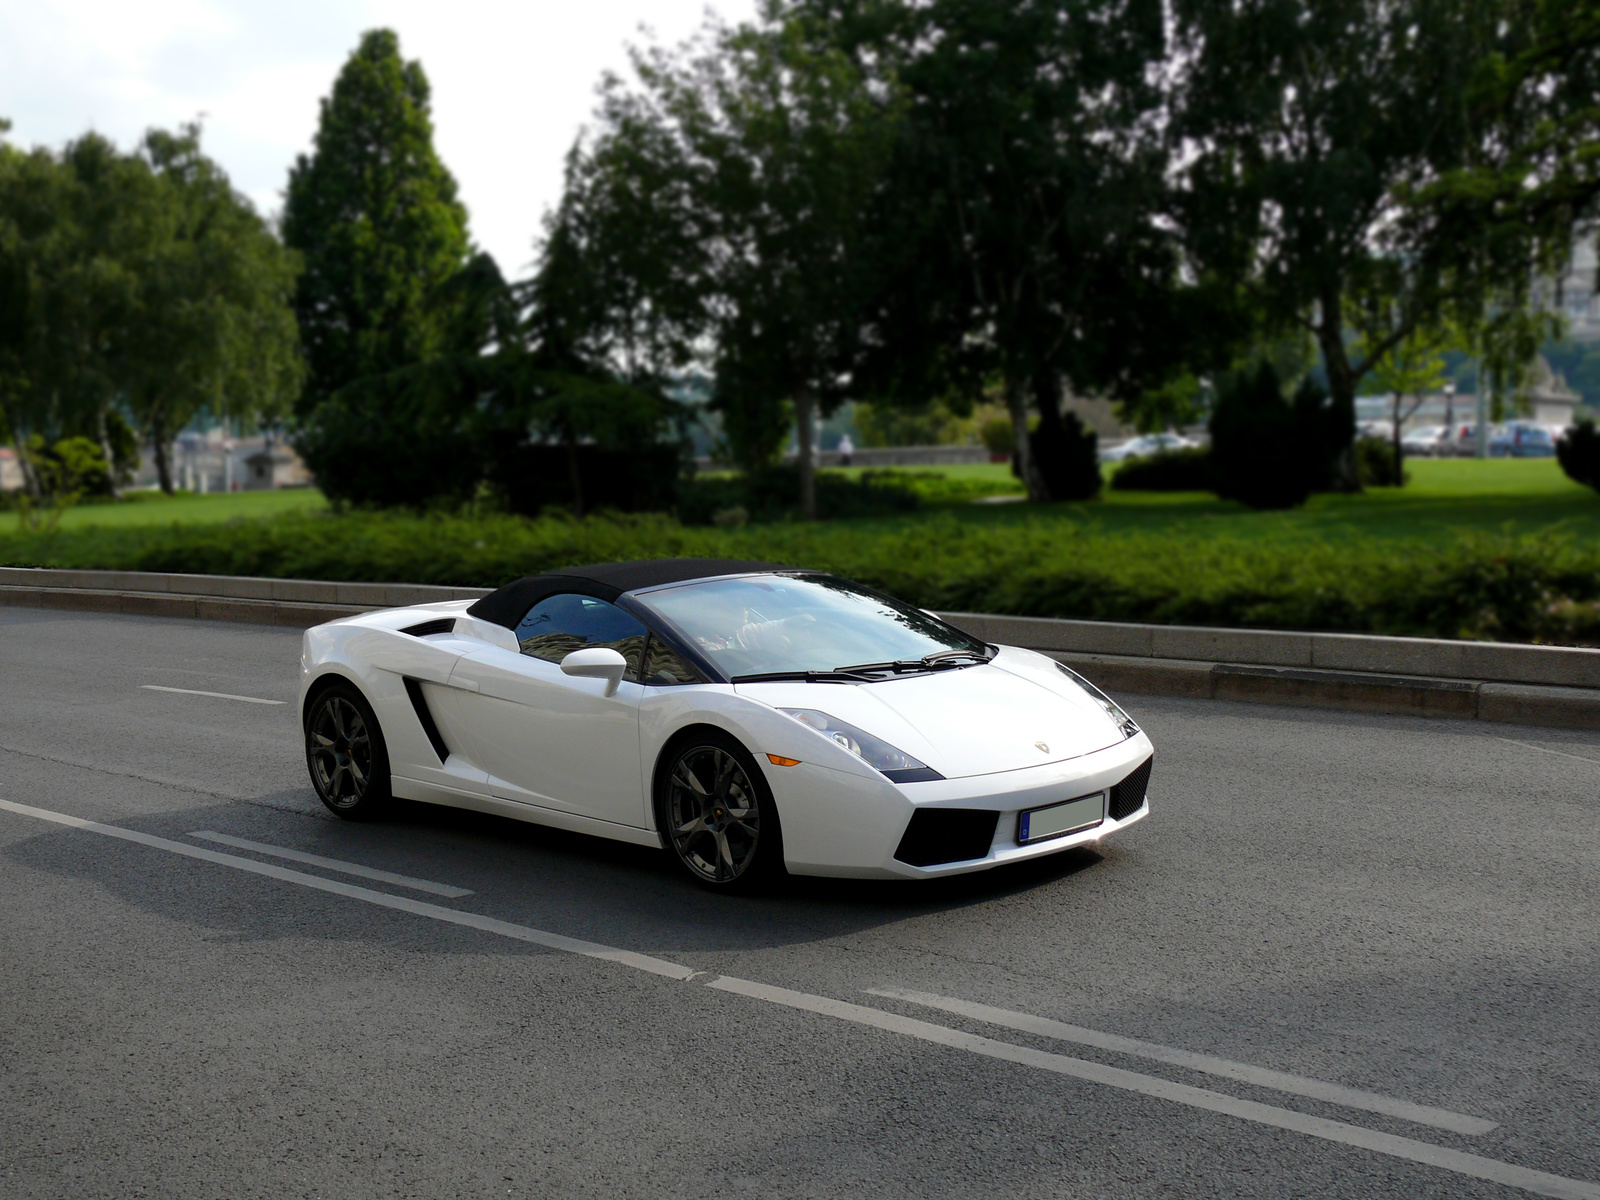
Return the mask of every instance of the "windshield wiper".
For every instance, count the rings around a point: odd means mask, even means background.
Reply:
[[[990,656],[977,651],[953,649],[933,653],[917,660],[899,660],[886,662],[855,664],[838,668],[841,672],[877,672],[895,674],[934,671],[959,667],[959,660],[970,660],[977,663],[988,663]]]
[[[794,670],[740,675],[731,677],[730,682],[734,684],[776,681],[832,682],[873,682],[878,677],[861,673],[860,668],[841,668],[832,670]]]

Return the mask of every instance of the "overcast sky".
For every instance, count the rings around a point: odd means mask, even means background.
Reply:
[[[380,25],[397,29],[405,57],[420,60],[432,84],[436,146],[461,185],[476,243],[493,253],[508,277],[525,274],[542,213],[559,199],[563,155],[593,110],[595,87],[603,71],[627,68],[626,44],[642,42],[641,23],[671,44],[698,28],[708,8],[733,21],[752,15],[756,0],[340,0],[0,0],[0,116],[13,120],[12,142],[56,146],[92,127],[128,147],[150,126],[171,126],[204,113],[206,149],[265,213],[278,210],[293,157],[309,148],[321,99],[363,31]]]

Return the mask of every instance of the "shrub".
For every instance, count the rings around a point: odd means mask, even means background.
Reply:
[[[1216,492],[1221,498],[1236,499],[1255,509],[1284,509],[1304,504],[1315,481],[1309,471],[1302,423],[1284,398],[1275,369],[1267,362],[1255,370],[1243,372],[1219,398],[1210,423]]]
[[[1402,467],[1391,441],[1383,438],[1361,437],[1354,442],[1355,458],[1361,484],[1365,487],[1389,487],[1400,486],[1402,479]]]
[[[546,506],[559,505],[587,511],[611,509],[629,512],[669,512],[677,501],[680,471],[679,447],[669,444],[655,444],[632,449],[610,449],[588,444],[578,445],[570,451],[565,446],[503,442],[494,449],[488,478],[510,511],[528,516],[538,515]],[[572,471],[577,470],[582,505],[573,494]]]
[[[1087,430],[1074,412],[1062,415],[1059,427],[1041,425],[1029,434],[1030,447],[1050,498],[1059,501],[1089,500],[1100,492],[1103,481],[1097,454],[1097,435],[1091,430]]]
[[[1556,442],[1556,456],[1563,470],[1575,482],[1600,490],[1600,431],[1593,420],[1585,418],[1580,420]]]
[[[434,503],[458,503],[472,497],[484,473],[480,443],[460,417],[426,402],[414,392],[398,391],[380,400],[370,392],[355,397],[344,392],[318,405],[292,440],[320,487],[334,505],[425,508]]]
[[[991,455],[1009,457],[1015,451],[1014,428],[1012,421],[1003,417],[995,417],[984,422],[980,428],[980,438]]]
[[[1171,492],[1176,491],[1210,491],[1213,486],[1209,447],[1197,447],[1162,452],[1149,456],[1129,459],[1122,463],[1113,474],[1110,483],[1111,489],[1120,490]]]

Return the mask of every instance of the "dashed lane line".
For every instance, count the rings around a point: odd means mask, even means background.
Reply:
[[[1599,1185],[1366,1128],[1243,1099],[1099,1063],[1008,1043],[880,1009],[726,976],[712,976],[669,961],[308,874],[139,832],[0,799],[0,809],[373,904],[550,948],[629,966],[680,981],[695,981],[713,989],[1000,1060],[1401,1159],[1561,1200],[1600,1200]]]
[[[395,873],[318,855],[235,837],[211,831],[194,831],[187,836],[342,873],[400,886],[448,898],[457,899],[475,894],[471,890]]]
[[[286,701],[260,698],[214,692],[157,685],[141,685],[141,690],[146,690],[236,701],[262,705],[280,706],[285,705]]]
[[[997,1007],[907,989],[886,987],[867,989],[868,994],[932,1008],[1018,1031],[1157,1061],[1274,1090],[1357,1109],[1366,1110],[1467,1135],[1482,1135],[1498,1127],[1496,1122],[1279,1071],[1086,1028]]]

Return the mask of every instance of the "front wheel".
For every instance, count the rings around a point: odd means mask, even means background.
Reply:
[[[343,819],[364,820],[380,815],[390,800],[390,776],[386,747],[378,722],[365,698],[352,685],[336,683],[322,691],[308,708],[305,721],[306,750],[311,779],[321,801]]]
[[[746,890],[783,872],[782,840],[776,809],[764,777],[746,749],[730,736],[709,729],[689,737],[669,753],[657,782],[657,816],[666,846],[680,867],[697,883],[714,891]]]

